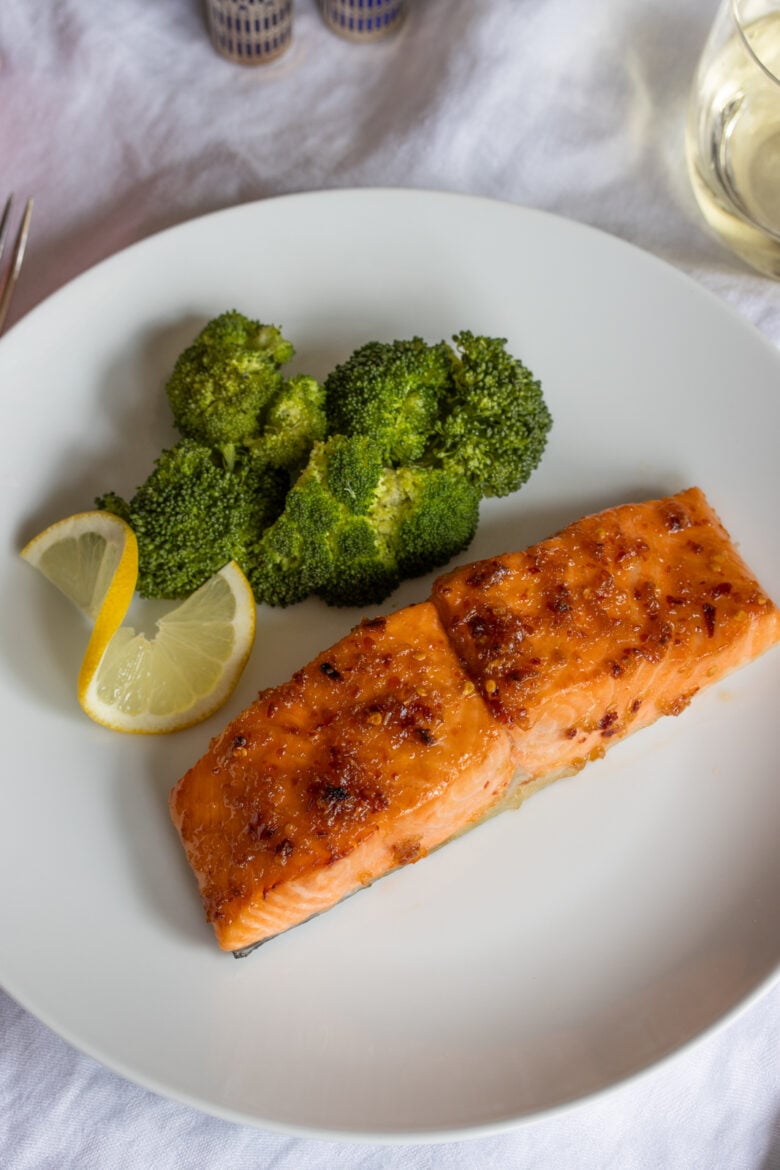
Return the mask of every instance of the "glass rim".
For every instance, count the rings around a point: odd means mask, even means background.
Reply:
[[[732,18],[742,42],[753,61],[775,85],[780,86],[780,76],[765,64],[755,50],[746,32],[746,23],[741,11],[742,0],[730,0],[729,6],[731,11]]]

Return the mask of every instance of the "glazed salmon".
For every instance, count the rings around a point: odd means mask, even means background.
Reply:
[[[663,715],[680,713],[698,690],[757,656],[780,639],[780,614],[752,576],[701,492],[693,489],[663,500],[621,506],[580,521],[531,549],[481,561],[438,578],[430,600],[363,623],[283,684],[264,692],[219,735],[171,793],[170,808],[220,947],[240,953],[320,912],[393,869],[417,859],[557,776],[577,770],[624,736]]]
[[[177,785],[171,796],[171,812],[200,885],[203,901],[221,947],[237,952],[320,912],[393,868],[415,861],[479,819],[503,796],[514,774],[510,735],[489,713],[448,642],[434,607],[426,602],[362,624],[283,685],[265,692],[212,743],[207,753]]]
[[[434,583],[433,598],[451,640],[497,721],[512,731],[517,764],[536,782],[576,771],[625,736],[665,715],[678,715],[699,690],[756,657],[780,639],[780,615],[747,568],[702,492],[696,487],[670,498],[618,507],[575,522],[558,535],[522,552],[486,560],[446,574]]]

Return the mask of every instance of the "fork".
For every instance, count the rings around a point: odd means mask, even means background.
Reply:
[[[0,283],[0,334],[2,332],[22,265],[29,229],[33,203],[33,199],[28,199],[14,242],[10,263]],[[0,221],[0,261],[4,252],[8,227],[14,196],[10,195],[7,200]]]

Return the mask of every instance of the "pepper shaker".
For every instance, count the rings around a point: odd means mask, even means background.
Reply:
[[[291,44],[293,16],[293,0],[207,0],[208,21],[212,42],[216,51],[231,61],[248,65],[264,64],[274,60],[283,54]]]
[[[401,27],[407,11],[407,0],[320,0],[321,14],[328,27],[338,34],[354,41],[363,42],[375,41],[396,32]]]

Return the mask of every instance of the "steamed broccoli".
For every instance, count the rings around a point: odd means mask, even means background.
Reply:
[[[258,541],[249,579],[258,600],[273,605],[289,605],[314,592],[332,605],[369,605],[383,601],[405,577],[420,575],[444,563],[470,543],[478,522],[479,495],[464,477],[439,468],[416,466],[393,468],[385,466],[382,446],[369,437],[335,435],[325,442],[315,444],[306,467],[288,494],[283,512]]]
[[[370,509],[363,517],[356,517],[336,530],[333,554],[333,574],[316,591],[329,605],[360,606],[380,603],[405,579],[422,575],[444,564],[470,544],[478,525],[479,495],[465,478],[441,469],[414,465],[398,468],[385,468],[381,474]]]
[[[516,490],[526,481],[541,459],[552,419],[543,397],[540,384],[523,364],[506,352],[506,340],[479,336],[465,330],[453,337],[459,352],[452,354],[453,385],[443,405],[434,436],[427,448],[425,458],[453,472],[465,475],[482,496],[504,496]]]
[[[294,351],[278,329],[230,311],[211,321],[177,361],[166,390],[182,440],[161,454],[151,475],[128,502],[110,491],[95,502],[129,521],[139,541],[139,590],[143,596],[174,598],[188,595],[232,558],[246,571],[258,602],[286,606],[316,594],[332,605],[367,605],[382,602],[403,579],[431,571],[468,546],[476,530],[481,497],[507,495],[525,482],[543,453],[551,421],[539,384],[522,363],[506,352],[506,341],[462,332],[449,343],[428,344],[420,338],[363,344],[321,384],[307,376],[284,377],[281,368]]]
[[[254,546],[262,530],[274,520],[282,508],[289,477],[245,453],[229,469],[212,449],[191,439],[183,439],[178,445],[161,453],[150,476],[128,502],[112,491],[95,500],[97,506],[123,517],[134,530],[138,543],[139,559],[138,590],[144,598],[185,598],[233,558],[247,571]]]
[[[322,443],[317,443],[312,450],[308,464],[288,493],[283,510],[274,523],[263,532],[256,546],[254,558],[247,575],[257,600],[272,605],[286,606],[302,600],[311,594],[332,572],[333,564],[330,539],[344,509],[327,489],[324,479],[325,462]]]
[[[330,432],[348,435],[370,435],[380,447],[384,458],[391,465],[408,464],[420,458],[433,431],[442,395],[449,391],[452,382],[450,349],[445,343],[430,345],[418,338],[388,342],[369,342],[358,349],[343,363],[335,368],[326,378],[327,412]]]
[[[391,466],[422,463],[465,475],[481,496],[504,496],[524,484],[541,458],[552,421],[539,384],[526,367],[506,351],[506,340],[479,336],[465,330],[453,337],[456,349],[444,342],[429,345],[419,338],[404,341],[370,342],[357,350],[324,380],[330,433],[371,435],[380,446],[384,460]]]
[[[301,375],[284,381],[269,404],[256,437],[247,440],[247,445],[254,455],[272,466],[293,471],[305,463],[314,442],[325,438],[327,426],[325,412],[325,390],[313,377]]]
[[[250,320],[236,311],[229,311],[212,320],[178,359],[167,384],[166,390],[176,425],[182,435],[224,451],[229,459],[232,448],[257,435],[264,413],[282,386],[280,367],[292,358],[294,349],[277,327]]]

